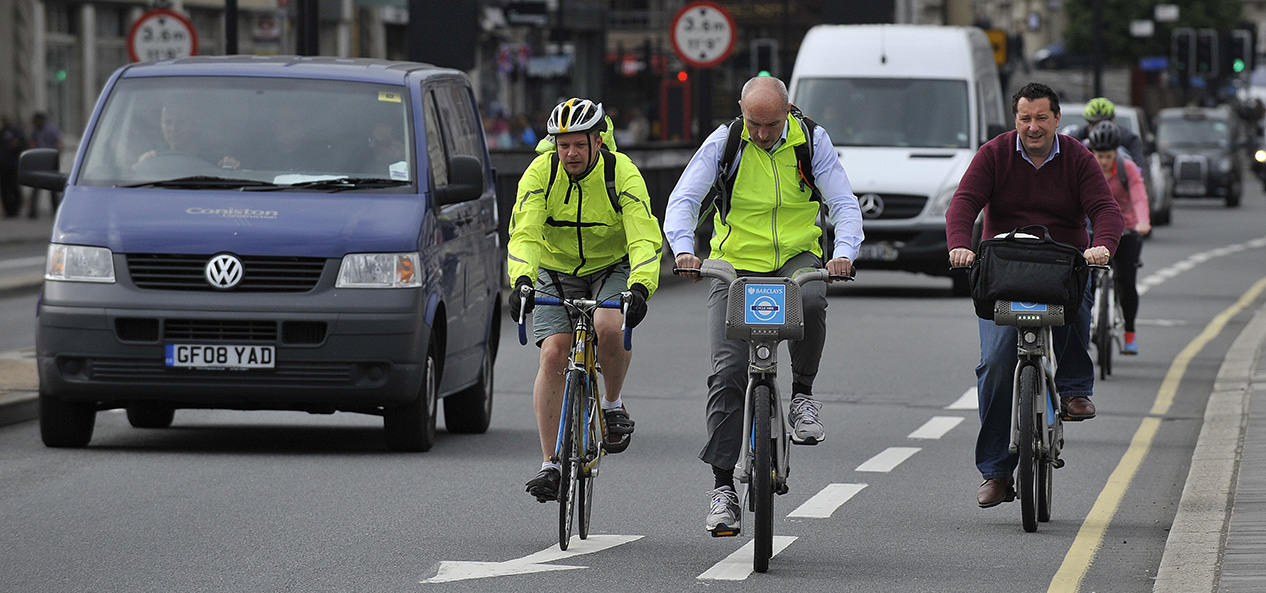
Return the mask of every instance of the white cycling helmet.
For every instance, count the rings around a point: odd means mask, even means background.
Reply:
[[[554,135],[583,132],[601,132],[604,128],[604,111],[600,103],[594,103],[588,99],[572,98],[565,101],[554,108],[547,122],[547,133]]]

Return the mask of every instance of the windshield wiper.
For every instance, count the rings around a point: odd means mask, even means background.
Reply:
[[[342,178],[314,180],[287,185],[276,185],[269,187],[261,188],[265,191],[281,191],[294,189],[339,191],[365,189],[375,189],[408,185],[412,183],[411,181],[394,180],[379,178],[360,178],[340,177]]]
[[[261,187],[275,187],[274,183],[245,179],[198,175],[168,180],[160,180],[129,185],[119,186],[125,188],[139,188],[148,187],[194,189],[256,188]]]

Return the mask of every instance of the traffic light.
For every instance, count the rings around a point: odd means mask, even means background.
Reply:
[[[1228,55],[1227,66],[1229,74],[1237,75],[1253,69],[1254,56],[1252,32],[1244,29],[1234,29],[1230,33],[1227,50]]]
[[[1197,32],[1194,75],[1209,78],[1216,78],[1219,73],[1218,31],[1214,29],[1201,29]]]
[[[754,39],[751,43],[750,52],[751,50],[752,76],[774,76],[778,74],[778,41],[774,39]]]
[[[1191,68],[1193,59],[1194,47],[1194,30],[1190,28],[1177,28],[1172,31],[1171,42],[1171,62],[1175,71],[1176,79],[1184,85],[1192,74]]]

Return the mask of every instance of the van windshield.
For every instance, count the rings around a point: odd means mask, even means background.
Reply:
[[[836,146],[866,146],[952,148],[969,148],[970,142],[967,82],[959,80],[861,78],[806,78],[798,80],[795,97],[791,100],[805,115],[824,127]]]
[[[1196,148],[1227,148],[1230,144],[1230,130],[1227,122],[1215,119],[1206,119],[1166,118],[1161,120],[1157,127],[1156,137],[1159,149],[1164,150],[1172,150],[1179,147]]]
[[[414,168],[411,124],[403,87],[342,81],[243,77],[154,77],[121,79],[111,93],[90,140],[77,184],[93,186],[128,186],[183,187],[178,180],[213,181],[195,187],[232,187],[238,180],[241,186],[298,185],[336,179],[346,179],[389,187],[412,184]]]

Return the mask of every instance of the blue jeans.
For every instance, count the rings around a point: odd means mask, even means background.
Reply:
[[[976,464],[985,480],[1011,476],[1018,463],[1018,455],[1009,453],[1010,429],[1015,370],[1017,363],[1017,331],[1015,327],[997,325],[991,320],[979,319],[981,362],[977,368],[979,413],[981,424],[976,446]],[[1092,296],[1091,285],[1088,281],[1085,289],[1080,311],[1074,324],[1052,328],[1055,355],[1057,361],[1056,386],[1061,397],[1093,396],[1094,366],[1088,351]]]

